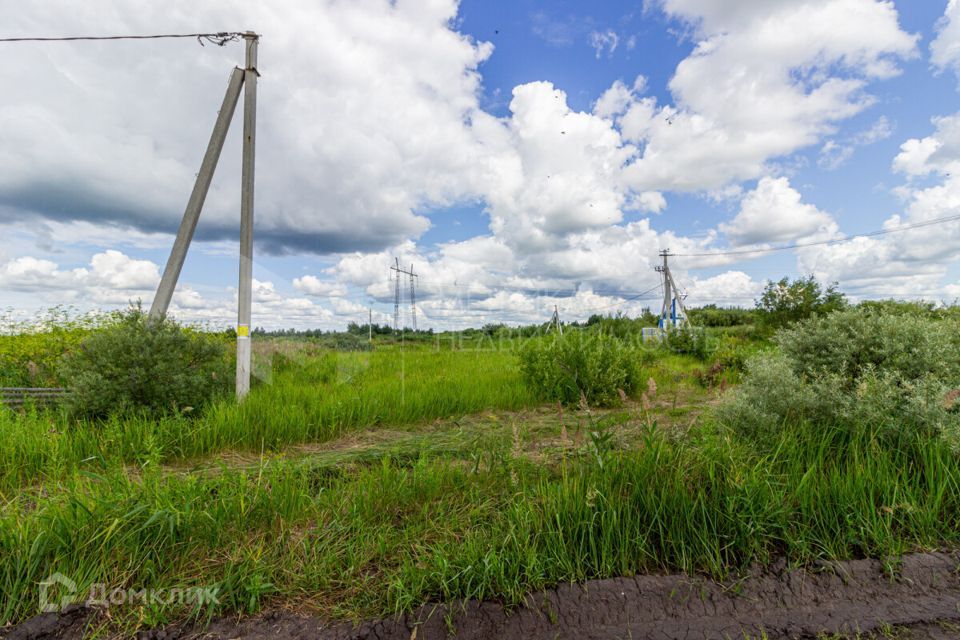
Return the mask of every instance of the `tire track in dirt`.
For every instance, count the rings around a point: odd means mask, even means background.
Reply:
[[[893,579],[881,563],[875,559],[823,564],[814,569],[757,571],[727,585],[687,575],[645,576],[591,581],[582,585],[566,585],[527,596],[525,606],[509,611],[498,603],[470,601],[463,605],[424,607],[414,613],[382,620],[331,626],[316,618],[276,612],[240,621],[223,617],[202,630],[183,626],[139,633],[143,640],[202,638],[209,640],[279,638],[326,640],[550,640],[562,639],[595,640],[631,639],[636,640],[706,640],[765,636],[771,639],[815,638],[821,632],[847,634],[869,632],[885,624],[915,627],[923,638],[960,637],[939,622],[960,621],[960,555],[952,552],[904,555]],[[7,631],[6,640],[32,640],[83,637],[84,620],[81,608],[62,615],[43,614]]]

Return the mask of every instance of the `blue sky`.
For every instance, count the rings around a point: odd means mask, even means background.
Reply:
[[[693,304],[750,304],[767,279],[811,273],[858,298],[901,297],[951,301],[960,296],[960,222],[950,221],[865,239],[850,235],[960,215],[960,119],[957,101],[960,22],[958,3],[857,0],[762,1],[658,0],[627,2],[432,0],[292,3],[282,9],[218,0],[194,12],[185,0],[134,10],[117,1],[71,11],[39,2],[22,2],[2,31],[9,36],[222,30],[237,22],[262,34],[254,324],[333,328],[364,319],[371,308],[381,322],[391,321],[393,291],[388,269],[395,255],[421,273],[419,325],[445,328],[492,321],[537,322],[557,304],[568,318],[656,306],[655,296],[632,299],[658,284],[653,268],[660,248],[674,249],[676,274]],[[201,48],[191,41],[160,42],[7,45],[3,82],[17,88],[0,99],[0,221],[9,240],[0,250],[0,304],[21,319],[55,303],[101,309],[151,299],[229,72],[242,55],[239,45]],[[239,171],[238,120],[233,128],[175,298],[174,313],[187,321],[233,323]],[[831,245],[728,257],[722,253],[826,241]]]

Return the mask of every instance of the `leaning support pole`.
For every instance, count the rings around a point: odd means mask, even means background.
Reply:
[[[156,294],[150,309],[150,318],[155,320],[163,318],[166,314],[175,288],[220,156],[229,127],[237,104],[244,78],[244,70],[237,68],[232,71],[224,99],[191,194],[189,199],[172,249]]]
[[[257,57],[258,35],[248,31],[244,36],[246,47],[246,65],[244,71],[244,89],[243,140],[240,247],[237,339],[236,394],[238,399],[242,399],[250,390],[251,355],[250,330],[252,299],[253,237],[256,113]]]

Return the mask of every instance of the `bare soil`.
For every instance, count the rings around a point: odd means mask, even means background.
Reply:
[[[278,612],[243,619],[219,618],[203,629],[182,625],[138,633],[143,640],[202,638],[212,640],[278,638],[322,640],[506,640],[719,639],[748,638],[791,639],[824,637],[903,638],[931,639],[960,638],[960,553],[925,553],[907,555],[892,566],[873,559],[824,564],[814,568],[789,570],[784,566],[753,572],[739,580],[722,583],[684,575],[656,576],[649,575],[592,581],[582,585],[566,585],[527,596],[525,605],[511,610],[498,603],[482,602],[427,606],[411,614],[359,624],[341,623],[332,625],[314,617]],[[103,613],[77,607],[59,614],[43,614],[0,633],[7,640],[79,638],[103,620]]]

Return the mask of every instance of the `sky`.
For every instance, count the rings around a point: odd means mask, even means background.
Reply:
[[[343,328],[349,322],[393,323],[395,285],[390,268],[396,261],[416,272],[416,320],[419,328],[452,329],[492,323],[546,322],[556,306],[563,320],[659,307],[659,251],[671,250],[671,270],[689,305],[751,305],[768,281],[811,274],[856,300],[894,297],[951,303],[960,298],[960,0],[664,0],[587,2],[570,0],[337,0],[250,2],[4,0],[2,37],[183,33],[252,30],[260,32],[253,325],[269,328]],[[83,312],[152,300],[233,67],[243,63],[243,45],[178,40],[0,43],[0,234],[0,307],[8,319],[29,320],[58,304]],[[238,109],[171,306],[178,320],[228,327],[236,322],[241,147]],[[407,277],[401,283],[403,325],[413,324]]]

